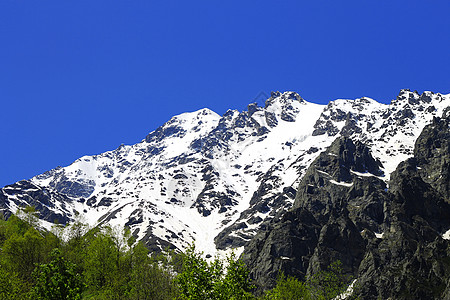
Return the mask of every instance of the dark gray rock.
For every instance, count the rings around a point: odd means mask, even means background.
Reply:
[[[268,126],[272,128],[277,126],[278,125],[278,121],[274,113],[265,111],[265,116],[266,122],[268,125]]]
[[[259,179],[260,185],[253,195],[250,201],[250,207],[242,212],[237,220],[232,224],[220,232],[215,238],[215,242],[218,249],[223,249],[240,247],[246,245],[254,234],[262,228],[264,228],[269,221],[278,214],[280,214],[291,207],[291,202],[295,197],[295,189],[291,187],[284,187],[281,193],[271,193],[272,189],[280,188],[282,184],[278,176],[274,174],[281,165],[275,165],[265,173],[260,175]],[[256,229],[247,230],[239,225],[245,222],[250,224],[259,224]],[[258,217],[255,218],[255,213],[260,213],[264,214],[264,218]]]
[[[259,110],[261,109],[259,108],[257,103],[252,103],[247,106],[248,111],[248,115],[251,117],[253,114]]]
[[[172,136],[181,137],[185,135],[186,131],[180,126],[174,125],[170,125],[175,122],[174,121],[173,119],[169,121],[164,125],[158,128],[147,136],[145,140],[149,143],[153,143],[162,141],[164,138]]]
[[[328,134],[328,136],[336,136],[339,132],[339,130],[330,120],[324,121],[320,119],[319,119],[314,126],[315,129],[314,130],[312,134],[314,136],[325,134]]]
[[[450,243],[440,236],[450,228],[450,206],[448,196],[449,179],[448,175],[449,147],[449,119],[434,119],[432,124],[426,126],[416,143],[415,157],[400,164],[391,177],[388,188],[381,178],[380,163],[373,159],[368,148],[362,144],[346,138],[339,138],[313,162],[300,183],[293,209],[268,223],[246,246],[243,256],[260,291],[272,287],[279,272],[305,279],[318,271],[325,270],[334,260],[342,261],[343,273],[357,279],[353,293],[363,299],[450,299]]]
[[[430,184],[446,198],[450,202],[450,185],[448,183],[450,179],[450,116],[446,116],[446,118],[434,118],[430,126],[425,127],[415,144],[414,154],[417,160],[417,164],[422,167],[419,171],[426,182]]]
[[[38,218],[54,223],[65,224],[73,219],[74,216],[72,211],[64,210],[66,207],[65,203],[69,203],[73,201],[66,196],[51,189],[37,185],[28,180],[23,180],[14,184],[6,186],[0,190],[0,210],[6,218],[11,215],[11,202],[14,202],[15,206],[20,207],[32,206],[36,209]],[[56,206],[58,202],[62,209],[57,212],[53,210]]]
[[[53,188],[60,193],[68,196],[69,197],[82,197],[86,198],[91,195],[95,188],[95,181],[91,180],[83,180],[79,179],[75,181],[69,180],[63,173],[59,173],[50,183],[49,186]]]
[[[269,224],[267,230],[261,230],[251,241],[244,251],[243,258],[251,272],[251,276],[255,284],[261,289],[266,289],[274,286],[279,272],[283,272],[286,275],[295,276],[302,279],[306,276],[310,258],[314,254],[314,250],[320,235],[321,226],[310,212],[304,209],[296,209],[296,210],[285,213],[281,219],[277,219]]]

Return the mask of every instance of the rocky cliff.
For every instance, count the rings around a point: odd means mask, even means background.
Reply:
[[[321,153],[310,166],[299,184],[293,208],[278,218],[274,219],[254,237],[245,249],[243,257],[251,270],[251,274],[260,290],[272,287],[279,271],[303,279],[318,271],[323,270],[334,261],[341,260],[344,273],[356,280],[353,293],[363,299],[450,299],[450,245],[449,241],[450,217],[449,181],[450,141],[450,115],[445,111],[443,117],[433,119],[432,123],[425,127],[415,143],[414,156],[400,163],[387,182],[380,161],[374,159],[369,148],[364,143],[345,137],[338,137],[328,149]]]

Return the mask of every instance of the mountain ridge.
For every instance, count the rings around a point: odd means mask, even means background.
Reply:
[[[102,224],[129,226],[133,234],[155,252],[167,247],[182,249],[195,240],[199,249],[211,255],[234,248],[239,252],[268,221],[292,207],[298,185],[312,161],[339,136],[349,137],[367,144],[376,160],[380,161],[385,182],[400,162],[412,156],[415,140],[425,125],[434,117],[441,116],[450,102],[450,96],[425,92],[421,94],[404,89],[391,104],[382,104],[365,97],[354,100],[335,100],[324,106],[308,102],[295,92],[273,92],[263,108],[251,103],[246,111],[229,110],[221,117],[207,108],[175,116],[135,145],[125,146],[98,155],[82,157],[67,167],[56,168],[27,180],[1,188],[0,205],[6,215],[16,212],[19,206],[35,205],[47,228],[56,220],[64,224],[82,215],[91,226]]]
[[[380,164],[372,157],[366,145],[358,141],[354,142],[349,137],[338,137],[326,151],[322,152],[310,166],[298,187],[294,206],[284,214],[268,223],[246,246],[243,257],[250,269],[253,280],[261,291],[273,287],[279,272],[303,279],[326,269],[333,262],[340,261],[344,273],[352,279],[353,293],[363,299],[448,299],[450,295],[450,239],[450,199],[448,194],[450,163],[450,115],[448,111],[440,118],[433,118],[432,122],[423,129],[415,144],[414,156],[400,162],[387,183],[380,176]]]

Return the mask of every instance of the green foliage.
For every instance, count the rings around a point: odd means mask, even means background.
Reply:
[[[2,246],[2,260],[6,267],[10,269],[12,272],[16,272],[21,277],[26,279],[30,277],[35,265],[35,264],[43,262],[45,255],[45,245],[44,238],[36,229],[29,227],[22,235],[22,228],[17,232],[10,232],[11,235],[6,239]]]
[[[95,289],[99,289],[112,284],[114,277],[117,273],[118,267],[118,254],[113,241],[110,236],[101,233],[100,232],[94,240],[88,245],[85,255],[85,274],[86,280],[91,288]]]
[[[29,298],[28,292],[29,288],[26,283],[26,282],[21,279],[15,272],[8,272],[4,266],[0,266],[0,299],[11,300],[20,300]]]
[[[64,230],[69,240],[62,241],[62,227],[53,227],[53,233],[39,231],[33,227],[37,224],[34,209],[24,209],[18,217],[13,215],[7,220],[0,218],[0,299],[124,299],[129,300],[164,299],[227,299],[256,299],[252,294],[253,287],[249,278],[249,272],[243,262],[231,254],[224,260],[216,258],[209,262],[192,246],[183,253],[176,254],[172,252],[150,258],[147,248],[140,242],[136,243],[128,230],[122,231],[116,228],[100,227],[90,229],[80,220]],[[275,288],[265,294],[263,298],[267,300],[282,299],[332,299],[344,291],[348,281],[342,274],[340,262],[335,262],[327,271],[316,274],[304,282],[281,274]]]
[[[129,283],[131,279],[132,263],[131,264],[132,255],[127,245],[128,235],[123,233],[117,229],[106,227],[99,230],[91,230],[86,235],[86,240],[76,247],[81,247],[82,253],[84,260],[84,275],[88,288],[88,295],[94,296],[95,299],[127,299],[130,289]]]
[[[90,243],[95,237],[95,233],[98,232],[98,229],[90,229],[84,222],[80,220],[76,220],[75,222],[68,226],[65,230],[68,239],[64,244],[62,248],[65,257],[76,265],[78,273],[82,274],[84,270],[84,266],[86,258],[87,250]]]
[[[216,263],[210,265],[206,260],[201,257],[201,254],[195,252],[195,249],[192,245],[183,256],[183,261],[182,272],[177,276],[176,281],[180,287],[180,291],[183,299],[211,299],[213,292],[214,283],[218,280],[219,273],[223,270],[217,270],[220,266]]]
[[[322,271],[312,276],[305,282],[303,282],[293,277],[286,277],[283,273],[279,274],[276,287],[266,293],[264,299],[271,300],[293,300],[297,299],[312,300],[325,300],[334,299],[345,291],[347,287],[348,279],[342,274],[341,263],[339,260],[330,265],[326,271]]]
[[[264,299],[271,300],[292,300],[309,299],[309,293],[307,285],[303,282],[295,278],[290,276],[286,277],[282,272],[278,278],[276,287],[266,293]]]
[[[0,229],[2,237],[2,242],[3,242],[9,237],[13,234],[24,235],[24,234],[30,227],[30,225],[26,222],[15,215],[11,215],[7,221],[2,219],[0,224]]]
[[[163,268],[160,261],[151,259],[148,255],[148,251],[142,243],[138,243],[133,246],[134,241],[128,230],[121,232],[117,229],[106,227],[101,230],[89,231],[85,236],[85,241],[80,239],[78,243],[72,244],[72,249],[81,249],[86,248],[83,252],[85,282],[88,283],[88,290],[85,295],[87,298],[96,299],[174,299],[177,295],[177,290],[173,280],[173,274]]]
[[[72,299],[74,300],[81,299],[81,294],[83,286],[81,275],[76,272],[75,265],[63,258],[59,249],[54,249],[50,255],[51,261],[47,264],[42,264],[36,267],[33,273],[33,277],[35,278],[35,282],[34,291],[36,299],[49,299],[53,300]]]
[[[248,277],[248,272],[244,265],[241,261],[235,259],[235,255],[227,256],[227,267],[224,269],[224,264],[218,257],[209,263],[200,256],[203,254],[195,252],[194,246],[191,246],[183,256],[183,265],[181,273],[177,276],[176,281],[179,286],[182,299],[253,299],[251,292],[252,286]]]
[[[251,283],[248,270],[243,261],[236,258],[234,253],[226,258],[227,264],[226,271],[223,280],[219,281],[218,288],[218,294],[221,295],[222,299],[252,299],[254,298],[251,293],[251,291],[254,287]]]
[[[342,274],[342,264],[339,260],[331,264],[326,271],[319,272],[311,277],[307,282],[308,290],[310,291],[311,299],[316,299],[321,300],[332,299],[346,291],[348,280],[350,279]]]
[[[174,282],[173,276],[170,270],[170,266],[165,265],[166,262],[165,257],[161,262],[161,260],[149,258],[147,249],[140,241],[132,249],[132,268],[130,286],[131,286],[130,299],[155,300],[172,299],[176,298],[178,294],[178,290]]]
[[[7,220],[0,218],[0,299],[174,299],[178,297],[177,287],[174,281],[174,274],[171,267],[167,265],[168,259],[159,260],[151,259],[148,255],[148,251],[140,242],[135,245],[135,241],[128,229],[123,232],[115,228],[106,227],[89,229],[82,221],[76,222],[64,230],[70,239],[66,241],[61,240],[62,230],[59,226],[52,229],[52,233],[39,231],[34,227],[37,223],[33,209],[26,209],[20,212],[20,217],[13,215]]]
[[[46,258],[48,254],[48,249],[54,241],[50,235],[43,234],[34,228],[35,222],[35,216],[34,209],[29,208],[18,212],[23,218],[13,215],[7,220],[0,218],[0,299],[25,299],[29,298],[29,293],[33,283],[31,276],[36,264],[43,262]]]

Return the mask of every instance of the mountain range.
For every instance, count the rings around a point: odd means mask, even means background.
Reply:
[[[360,295],[368,299],[376,298],[439,297],[450,294],[450,265],[448,240],[450,236],[449,145],[450,94],[401,90],[398,96],[387,105],[366,97],[353,100],[340,99],[321,105],[308,102],[295,92],[272,92],[263,108],[252,102],[246,111],[229,110],[221,116],[207,108],[175,116],[135,145],[122,145],[116,149],[98,155],[81,157],[70,165],[53,169],[27,180],[3,187],[0,191],[0,209],[6,217],[25,206],[33,205],[39,213],[40,225],[48,229],[55,223],[66,224],[79,219],[91,225],[127,226],[138,240],[142,240],[150,250],[158,252],[168,247],[181,250],[193,242],[207,257],[222,254],[232,249],[243,257],[257,286],[262,290],[273,286],[279,270],[302,279],[340,259],[346,273],[356,279]],[[410,274],[422,274],[423,281],[414,283]]]

